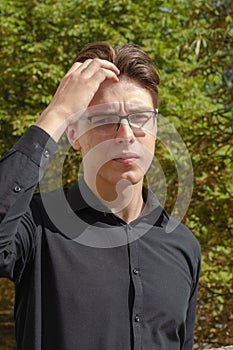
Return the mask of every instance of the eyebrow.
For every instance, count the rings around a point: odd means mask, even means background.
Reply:
[[[119,109],[117,110],[112,109],[108,110],[104,109],[105,110],[96,111],[96,113],[93,112],[93,115],[91,112],[86,114],[86,117],[91,116],[111,115],[120,115],[119,113]],[[139,112],[157,111],[156,110],[156,109],[149,107],[143,107],[139,106],[139,108],[128,109],[127,108],[125,113],[128,114]]]

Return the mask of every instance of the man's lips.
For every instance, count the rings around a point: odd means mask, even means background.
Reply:
[[[139,159],[139,156],[137,154],[133,153],[121,153],[114,156],[113,160],[123,164],[129,164],[133,162],[138,159]]]

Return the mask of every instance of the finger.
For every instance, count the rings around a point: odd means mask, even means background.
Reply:
[[[83,64],[80,62],[75,62],[70,68],[67,72],[66,75],[67,77],[69,75]]]
[[[69,76],[76,71],[80,71],[80,68],[84,68],[90,63],[86,61],[83,63],[79,62],[75,62],[67,72],[65,75],[65,77],[68,77]]]
[[[87,59],[86,61],[82,62],[75,62],[68,71],[65,76],[69,76],[71,74],[75,71],[79,71],[79,72],[86,68],[90,63],[91,63],[92,59]]]
[[[92,60],[88,64],[83,70],[82,68],[82,74],[83,78],[87,79],[91,77],[100,69],[107,69],[112,71],[116,74],[114,75],[119,75],[120,71],[119,70],[113,63],[106,60],[96,58]]]
[[[76,61],[69,70],[66,75],[67,76],[68,76],[75,71],[78,71],[79,73],[89,66],[90,64],[93,60],[94,59],[88,59],[83,62],[80,62]]]
[[[114,82],[119,82],[119,79],[117,75],[112,71],[108,69],[102,68],[101,68],[93,75],[91,79],[93,86],[97,89],[99,88],[100,84],[106,80],[111,80]]]

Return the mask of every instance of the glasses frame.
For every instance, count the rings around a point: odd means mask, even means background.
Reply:
[[[122,120],[126,119],[128,123],[128,124],[132,131],[137,131],[135,127],[130,124],[129,117],[132,115],[139,113],[152,113],[154,114],[150,117],[153,118],[153,122],[154,122],[157,117],[158,113],[158,109],[153,109],[155,110],[149,110],[141,111],[130,113],[126,115],[121,116],[116,114],[114,114],[115,117],[116,115],[119,119],[117,123],[114,124],[117,124],[117,129],[114,131],[116,132],[118,131]],[[79,119],[82,120],[88,120],[90,123],[93,117],[104,116],[112,115],[109,113],[110,114],[105,113],[107,114],[102,113],[104,114],[99,114],[88,116],[87,117],[83,116]],[[137,130],[142,130],[147,131],[146,129],[143,129],[144,124],[146,124],[147,123],[149,119]],[[153,127],[151,129],[147,130],[150,131],[153,129],[154,125],[154,123],[153,123]],[[95,126],[94,128],[96,128]]]

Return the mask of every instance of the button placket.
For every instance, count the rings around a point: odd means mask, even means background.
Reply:
[[[127,237],[129,244],[129,259],[130,265],[131,279],[134,289],[134,301],[132,309],[132,322],[134,341],[135,346],[134,347],[135,350],[141,350],[141,341],[142,343],[141,337],[142,337],[141,333],[142,329],[141,325],[142,321],[142,308],[143,294],[140,272],[138,252],[138,239],[135,239],[135,235],[134,228],[128,224],[126,228]]]

